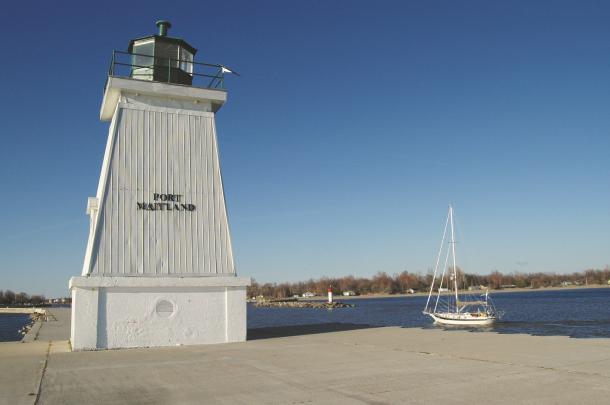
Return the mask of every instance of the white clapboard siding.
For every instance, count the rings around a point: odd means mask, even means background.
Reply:
[[[234,275],[235,271],[220,169],[216,132],[213,113],[124,103],[120,103],[116,112],[115,125],[111,126],[110,141],[98,191],[99,206],[91,246],[91,253],[85,265],[88,274],[113,276],[198,275]],[[196,205],[195,211],[160,211],[138,210],[137,202],[153,203],[153,193],[182,195],[184,203]]]

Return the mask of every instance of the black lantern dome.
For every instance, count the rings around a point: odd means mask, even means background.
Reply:
[[[192,85],[193,75],[193,59],[197,50],[185,41],[179,38],[168,37],[167,32],[171,25],[170,21],[160,20],[155,23],[159,29],[158,34],[131,40],[127,51],[132,55],[132,66],[130,76],[135,79],[165,82],[187,85]]]

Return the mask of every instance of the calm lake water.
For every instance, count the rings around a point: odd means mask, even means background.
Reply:
[[[497,309],[505,313],[501,321],[489,328],[473,328],[469,330],[503,333],[522,333],[534,335],[553,335],[580,338],[610,338],[610,289],[585,289],[504,293],[490,294]],[[329,323],[342,323],[365,324],[372,326],[394,326],[455,329],[457,327],[443,327],[432,324],[431,319],[421,313],[427,298],[423,296],[401,297],[360,299],[349,300],[357,307],[328,310],[297,308],[258,308],[248,303],[248,328]]]
[[[18,341],[22,339],[22,335],[18,333],[20,329],[31,321],[29,314],[0,314],[0,342],[5,341]]]
[[[501,293],[491,295],[498,310],[505,312],[503,319],[492,327],[470,329],[474,331],[505,333],[522,333],[534,335],[553,335],[580,338],[610,338],[610,288],[590,289]],[[257,308],[248,303],[248,328],[335,323],[365,324],[372,326],[387,326],[443,328],[432,324],[429,318],[421,313],[427,298],[423,296],[344,300],[356,305],[356,308],[345,308],[332,310],[280,308]],[[0,341],[21,340],[18,330],[30,321],[29,316],[20,314],[0,314]],[[449,327],[443,327],[447,329],[456,329]]]

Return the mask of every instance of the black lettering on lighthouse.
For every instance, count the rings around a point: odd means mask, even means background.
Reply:
[[[153,193],[152,197],[154,202],[136,202],[137,210],[154,211],[167,211],[188,212],[196,211],[196,205],[189,203],[183,203],[183,195],[179,194],[161,193]]]

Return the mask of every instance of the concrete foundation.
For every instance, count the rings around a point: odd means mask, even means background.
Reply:
[[[72,350],[87,350],[144,347],[205,344],[246,341],[246,289],[251,279],[240,277],[172,277],[160,278],[132,277],[73,277],[70,282],[73,303],[71,329]]]

